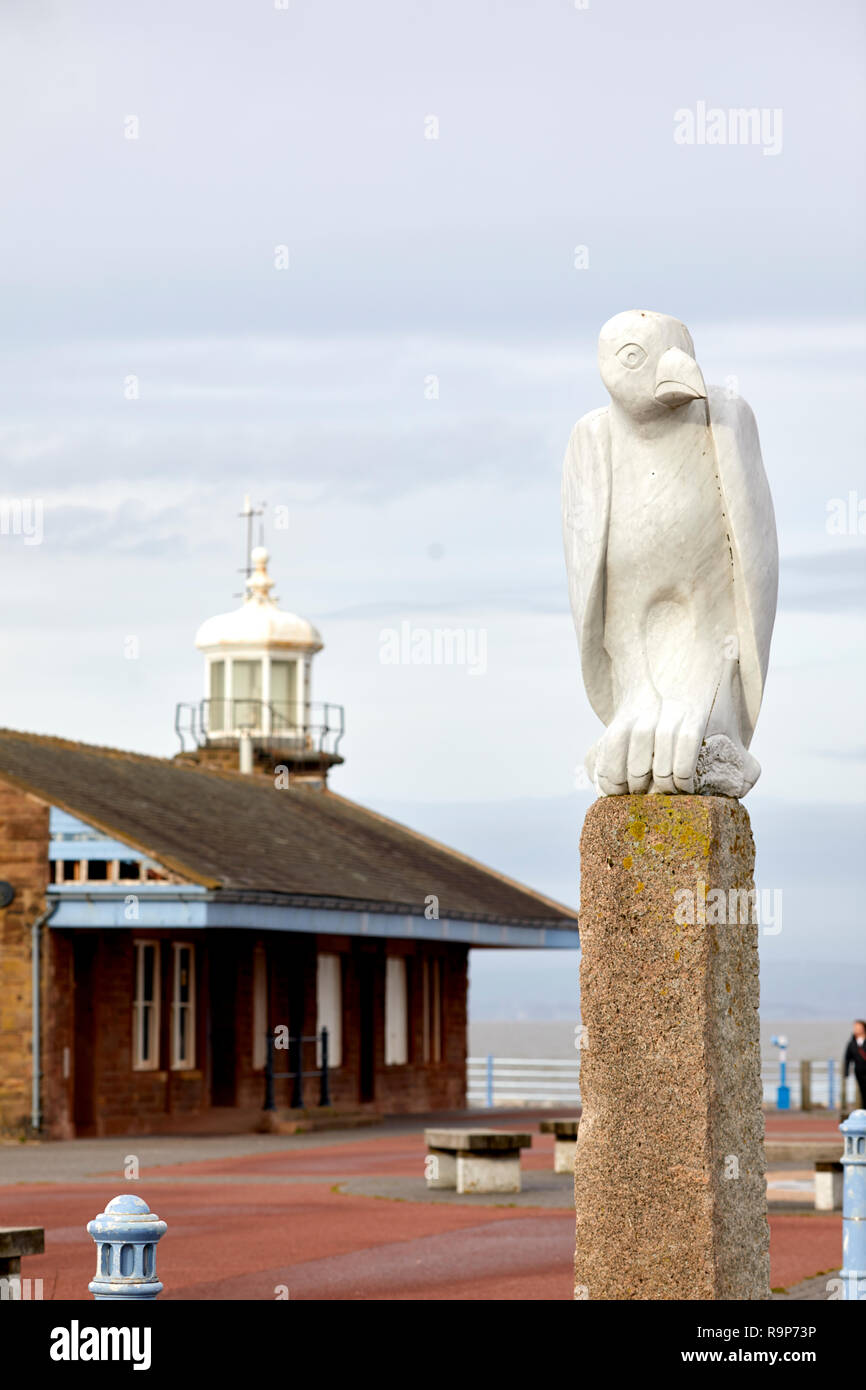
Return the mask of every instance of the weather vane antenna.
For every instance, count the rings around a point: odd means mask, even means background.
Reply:
[[[245,563],[239,570],[245,577],[245,586],[242,592],[233,596],[238,597],[246,597],[247,591],[246,581],[250,579],[253,572],[253,567],[251,556],[253,541],[253,526],[255,517],[261,518],[267,504],[263,500],[257,510],[251,504],[250,497],[248,493],[244,497],[243,510],[237,515],[246,521]],[[263,544],[264,529],[262,520],[260,526],[260,544]]]

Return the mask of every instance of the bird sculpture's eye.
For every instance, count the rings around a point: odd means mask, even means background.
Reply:
[[[633,369],[640,367],[646,360],[647,354],[643,348],[639,345],[634,343],[629,343],[620,348],[616,355],[622,364],[627,367]]]

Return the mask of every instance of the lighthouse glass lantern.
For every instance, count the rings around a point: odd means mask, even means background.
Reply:
[[[324,644],[312,623],[279,607],[268,570],[268,551],[262,546],[249,550],[253,512],[247,497],[241,515],[247,521],[247,576],[243,601],[237,609],[208,619],[199,628],[194,642],[204,658],[204,691],[201,699],[176,704],[174,729],[182,745],[177,758],[247,774],[257,771],[289,777],[288,784],[326,789],[329,771],[344,760],[339,747],[344,734],[344,707],[328,702],[312,703],[312,662]]]
[[[312,658],[323,646],[320,635],[310,623],[296,615],[280,609],[271,593],[274,584],[267,571],[268,551],[259,546],[251,552],[252,573],[247,582],[247,593],[240,609],[206,620],[197,633],[196,645],[205,656],[204,720],[209,738],[235,739],[246,733],[263,736],[282,734],[302,737],[309,721]]]

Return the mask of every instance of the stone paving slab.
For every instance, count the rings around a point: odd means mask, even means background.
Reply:
[[[122,1174],[126,1155],[135,1154],[143,1169],[229,1158],[244,1158],[284,1152],[289,1153],[349,1144],[363,1146],[396,1135],[420,1136],[424,1128],[432,1123],[484,1121],[487,1128],[508,1130],[515,1128],[513,1121],[519,1119],[523,1127],[547,1113],[543,1110],[503,1111],[461,1111],[390,1117],[378,1125],[360,1129],[356,1127],[283,1135],[248,1133],[218,1135],[169,1135],[127,1136],[60,1141],[0,1142],[0,1185],[23,1182],[77,1181],[114,1171]]]
[[[76,1185],[88,1185],[104,1190],[107,1185],[121,1190],[133,1192],[139,1189],[162,1185],[213,1184],[216,1180],[221,1185],[256,1186],[260,1185],[325,1184],[332,1186],[344,1181],[344,1173],[286,1174],[273,1175],[261,1174],[220,1174],[216,1176],[209,1174],[167,1174],[149,1172],[141,1179],[127,1179],[110,1174],[89,1175],[75,1179]],[[29,1184],[18,1183],[15,1187],[25,1187]],[[61,1180],[57,1180],[55,1185],[62,1186]]]
[[[393,1176],[384,1177],[366,1176],[342,1180],[338,1184],[338,1191],[347,1195],[374,1197],[394,1201],[457,1205],[461,1207],[480,1206],[552,1208],[562,1210],[574,1210],[573,1181],[571,1174],[523,1170],[521,1175],[522,1189],[519,1193],[470,1193],[458,1194],[455,1189],[438,1189],[428,1187],[425,1178]]]
[[[53,1181],[79,1181],[91,1176],[115,1172],[122,1175],[127,1156],[134,1155],[142,1167],[148,1168],[215,1159],[263,1154],[317,1146],[336,1141],[333,1132],[326,1135],[280,1136],[267,1135],[134,1137],[90,1139],[0,1146],[0,1184]]]
[[[776,1291],[771,1294],[771,1300],[792,1301],[829,1301],[828,1282],[839,1277],[839,1271],[832,1271],[801,1282],[784,1291]]]

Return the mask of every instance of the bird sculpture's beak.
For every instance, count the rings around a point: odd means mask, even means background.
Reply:
[[[654,397],[656,401],[674,409],[694,399],[706,399],[706,389],[700,368],[694,358],[679,348],[673,347],[664,352],[660,358],[658,364]]]

